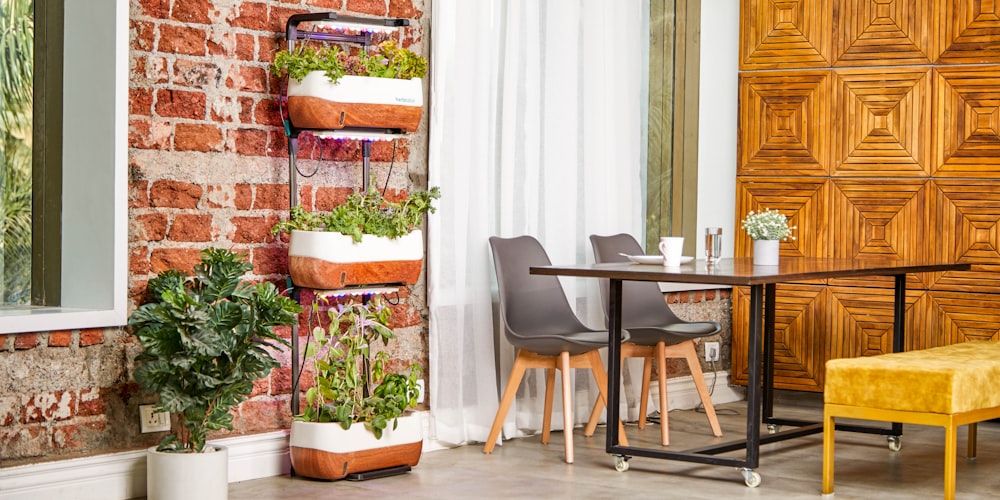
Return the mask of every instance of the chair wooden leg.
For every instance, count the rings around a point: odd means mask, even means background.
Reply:
[[[688,363],[690,371],[698,393],[703,405],[714,436],[721,437],[723,433],[709,393],[693,341],[688,341],[683,348],[685,357]]]
[[[640,403],[639,410],[638,425],[639,429],[644,429],[646,426],[646,421],[648,413],[648,404],[650,388],[650,381],[652,370],[652,358],[648,356],[644,357],[642,381],[641,384]],[[661,414],[663,411],[661,407]]]
[[[543,416],[543,424],[541,442],[544,444],[548,444],[550,440],[551,430],[551,422],[554,394],[555,369],[545,369],[546,382],[545,389],[545,400]]]
[[[603,365],[600,355],[597,351],[592,351],[586,355],[590,360],[589,365],[594,376],[600,392],[599,398],[605,406],[608,399],[607,391],[608,385],[608,377]],[[619,417],[618,421],[619,433],[619,444],[623,446],[629,446],[629,444],[622,421]]]
[[[595,399],[593,408],[589,419],[584,431],[584,436],[589,437],[593,436],[596,430],[601,415],[606,405],[604,399],[600,397]]]
[[[488,437],[485,443],[483,453],[491,453],[495,446],[501,430],[506,415],[514,399],[518,387],[524,375],[526,369],[527,361],[519,350],[512,369],[510,377],[506,386]]]
[[[562,381],[564,428],[565,450],[565,461],[571,465],[574,461],[573,434],[573,428],[570,371],[570,354],[565,351],[560,353],[559,362],[559,368],[561,371]]]
[[[666,361],[665,348],[665,342],[658,342],[655,349],[655,354],[658,365],[658,371],[659,402],[660,418],[661,442],[662,446],[669,446],[669,413],[667,393]]]

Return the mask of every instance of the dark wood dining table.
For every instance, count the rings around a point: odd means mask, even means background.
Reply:
[[[615,466],[620,471],[628,470],[628,459],[637,456],[736,467],[749,487],[760,485],[761,477],[756,470],[759,465],[760,445],[822,432],[822,423],[777,418],[773,416],[773,350],[776,284],[820,279],[877,276],[894,276],[893,335],[892,348],[896,353],[904,349],[906,274],[970,270],[970,264],[881,258],[834,259],[830,258],[782,257],[778,266],[754,266],[751,257],[720,260],[710,265],[704,260],[696,260],[677,267],[623,263],[539,266],[530,268],[530,274],[610,279],[608,313],[609,343],[608,347],[609,381],[608,422],[617,422],[619,417],[621,369],[620,352],[622,333],[622,281],[646,281],[749,286],[748,367],[746,438],[684,451],[643,448],[619,445],[618,426],[608,424],[606,451],[615,456]],[[884,434],[897,437],[902,433],[901,424],[894,423],[890,429],[838,424],[837,429]],[[763,423],[773,429],[786,424],[791,429],[760,435]],[[718,455],[745,449],[745,457],[727,457]]]

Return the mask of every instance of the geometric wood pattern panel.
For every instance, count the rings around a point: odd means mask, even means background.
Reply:
[[[911,350],[977,339],[1000,339],[1000,0],[837,0],[821,1],[741,0],[736,220],[742,220],[749,211],[772,207],[791,217],[797,239],[782,243],[782,257],[815,256],[862,259],[873,255],[972,263],[971,271],[907,275],[907,304],[904,346]],[[821,391],[826,358],[870,355],[890,350],[892,331],[892,278],[836,279],[777,287],[781,360],[780,388]],[[746,296],[734,292],[733,333],[733,380],[746,383]],[[743,231],[733,242],[736,256],[750,256],[751,241]]]
[[[929,230],[928,246],[935,251],[935,257],[949,261],[972,263],[972,271],[946,273],[934,286],[941,290],[1000,293],[1000,189],[996,180],[950,179],[936,179],[931,181],[929,192],[931,196],[930,205],[934,215],[929,218],[935,224]]]
[[[779,284],[776,288],[776,313],[774,338],[775,388],[820,390],[821,378],[830,340],[829,323],[825,320],[828,300],[827,288],[823,286],[800,284]],[[747,333],[749,314],[749,288],[739,287],[734,295],[733,306],[733,352],[748,352]],[[738,383],[746,384],[748,377],[747,357],[734,355],[731,375]]]
[[[830,347],[828,359],[874,355],[892,351],[893,326],[893,291],[889,289],[882,289],[857,286],[830,286],[829,290],[832,303],[829,317],[831,321],[831,336],[839,341]],[[928,305],[927,292],[922,290],[907,290],[905,324],[912,327],[924,324]],[[904,342],[909,350],[912,344],[921,342],[911,337],[905,337]],[[907,328],[906,331],[914,331],[920,328]]]
[[[933,144],[937,145],[935,176],[947,177],[1000,178],[1000,95],[997,91],[1000,86],[1000,66],[958,67],[936,68],[936,94],[934,116],[937,120],[934,132]]]
[[[937,37],[930,36],[932,28],[938,26],[935,9],[928,8],[940,0],[840,0],[840,11],[845,19],[835,38],[835,66],[869,66],[895,64],[929,64],[938,58]]]
[[[829,28],[832,13],[830,0],[771,0],[764,2],[741,2],[740,32],[741,36],[740,70],[752,70],[771,69],[791,64],[797,67],[831,66],[831,32]]]
[[[754,111],[740,116],[739,126],[740,156],[738,163],[738,175],[827,175],[829,130],[829,89],[830,71],[796,72],[794,73],[757,73],[741,76],[739,86],[740,108]]]
[[[1000,47],[997,43],[997,33],[1000,33],[1000,2],[985,0],[949,0],[943,2],[945,9],[942,20],[944,50],[937,62],[941,64],[963,64],[996,63],[1000,62]]]
[[[832,94],[832,114],[842,119],[841,126],[834,128],[831,166],[833,175],[866,175],[875,176],[898,175],[926,176],[930,174],[930,137],[931,81],[930,71],[926,68],[864,68],[866,69],[836,70]]]
[[[747,214],[751,211],[759,212],[769,209],[776,210],[789,218],[789,224],[796,228],[793,232],[794,238],[780,242],[780,254],[787,257],[806,256],[814,257],[827,255],[827,245],[824,228],[828,217],[828,179],[812,177],[791,178],[781,177],[739,177],[737,181],[737,213]],[[749,255],[752,240],[740,229],[734,243],[736,255]]]
[[[1000,298],[998,294],[932,291],[929,296],[934,305],[929,318],[932,328],[939,334],[927,339],[927,347],[957,343],[973,340],[1000,340]]]

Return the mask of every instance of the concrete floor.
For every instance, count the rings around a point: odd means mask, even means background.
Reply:
[[[551,444],[541,445],[537,436],[506,441],[489,456],[482,453],[480,444],[424,453],[418,466],[405,475],[359,482],[345,481],[329,482],[282,476],[230,484],[231,499],[256,499],[392,497],[411,499],[491,498],[673,498],[696,499],[761,498],[821,498],[822,434],[762,446],[759,469],[763,483],[757,488],[747,488],[739,472],[731,467],[694,464],[638,457],[631,459],[628,472],[616,472],[613,458],[604,452],[605,436],[603,427],[591,438],[585,438],[579,428],[574,435],[575,464],[563,463],[563,433],[553,433]],[[892,499],[941,498],[943,493],[943,430],[935,427],[904,426],[901,452],[889,452],[884,436],[837,432],[835,499]],[[965,460],[965,432],[960,432],[957,480],[957,499],[1000,498],[1000,423],[980,423],[978,458],[974,461]],[[670,412],[671,449],[682,450],[738,437],[745,432],[745,405],[741,402],[717,406],[725,437],[713,438],[704,415],[691,410]],[[776,416],[821,420],[820,395],[786,393],[776,407]],[[633,424],[625,426],[632,445],[658,446],[659,428],[654,424],[641,431]]]

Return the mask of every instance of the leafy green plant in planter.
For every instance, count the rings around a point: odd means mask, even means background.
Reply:
[[[440,198],[440,188],[434,187],[427,191],[412,191],[407,198],[398,202],[391,202],[385,199],[374,186],[364,192],[357,192],[348,196],[345,202],[326,214],[309,212],[299,206],[293,207],[290,213],[290,218],[279,222],[272,227],[273,234],[295,230],[311,231],[318,230],[341,233],[352,237],[355,242],[360,242],[364,233],[394,239],[410,233],[420,225],[425,214],[434,213],[433,200]]]
[[[352,302],[329,310],[331,321],[328,331],[318,326],[313,329],[314,339],[308,343],[304,356],[312,358],[315,383],[306,393],[307,406],[297,420],[309,422],[337,422],[346,431],[355,423],[362,423],[379,440],[391,421],[395,429],[396,419],[407,409],[417,407],[418,383],[421,372],[419,365],[411,365],[406,375],[389,370],[390,356],[384,349],[376,349],[377,342],[385,346],[396,336],[388,325],[392,311],[377,297],[366,303]]]
[[[323,71],[331,82],[336,82],[344,75],[366,76],[382,78],[402,79],[423,78],[427,71],[427,60],[407,49],[397,45],[395,41],[384,41],[371,51],[363,51],[353,54],[342,50],[335,45],[316,48],[303,44],[290,51],[285,48],[276,52],[271,68],[273,75],[279,77],[287,76],[300,81],[311,71]]]
[[[137,382],[145,390],[159,394],[156,410],[170,412],[173,420],[172,432],[158,446],[158,451],[203,452],[209,431],[232,428],[233,415],[229,412],[250,396],[255,382],[279,366],[268,350],[288,343],[273,332],[276,325],[292,325],[301,309],[298,303],[282,295],[272,283],[253,283],[241,281],[241,277],[253,268],[245,256],[228,250],[211,248],[201,251],[201,262],[194,266],[193,277],[176,270],[166,270],[148,281],[147,301],[130,316],[129,323],[145,350],[138,358],[134,375]]]

